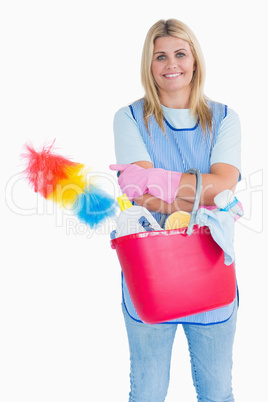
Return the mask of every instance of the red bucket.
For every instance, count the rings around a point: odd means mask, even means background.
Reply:
[[[187,170],[187,173],[196,174],[196,190],[192,213],[188,228],[158,231],[151,231],[123,236],[112,240],[111,245],[116,251],[133,304],[140,318],[147,323],[158,323],[223,307],[233,302],[236,296],[236,277],[234,263],[228,266],[224,265],[224,252],[213,239],[208,227],[200,227],[194,224],[200,200],[202,180],[201,172],[195,168]]]
[[[224,252],[213,239],[208,228],[195,225],[191,235],[186,235],[187,228],[138,233],[117,238],[111,241],[111,245],[116,251],[133,304],[140,318],[147,323],[158,323],[223,307],[233,302],[236,296],[236,277],[234,263],[228,266],[224,264]]]

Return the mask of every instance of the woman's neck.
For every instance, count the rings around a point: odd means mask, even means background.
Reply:
[[[184,94],[179,94],[176,92],[172,93],[168,93],[164,92],[160,94],[159,98],[162,105],[168,108],[177,109],[189,109],[190,99],[190,93]]]

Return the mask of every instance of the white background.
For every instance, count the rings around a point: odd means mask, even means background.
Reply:
[[[44,402],[127,401],[129,389],[129,361],[127,340],[121,311],[120,270],[116,255],[109,245],[110,222],[97,232],[93,232],[77,222],[74,218],[36,195],[20,175],[23,165],[20,156],[25,142],[29,140],[38,148],[56,138],[59,152],[91,167],[102,175],[104,188],[113,195],[118,195],[114,174],[109,173],[108,165],[114,161],[112,121],[117,109],[143,96],[143,90],[140,84],[140,60],[144,38],[150,26],[160,18],[177,18],[189,25],[196,34],[202,46],[207,65],[206,93],[210,98],[227,104],[239,114],[242,127],[243,172],[236,196],[244,203],[245,215],[236,226],[236,256],[240,295],[240,309],[234,353],[233,383],[237,402],[267,400],[266,374],[262,364],[267,360],[267,263],[266,252],[267,227],[264,223],[265,187],[267,160],[264,141],[267,134],[267,10],[264,1],[224,1],[207,0],[197,1],[164,0],[94,2],[77,0],[11,1],[2,2],[0,13],[1,60],[0,67],[1,91],[1,180],[2,188],[0,308],[0,401],[5,402]],[[192,384],[187,346],[183,333],[179,328],[174,346],[170,385],[167,401],[195,402],[195,394]]]

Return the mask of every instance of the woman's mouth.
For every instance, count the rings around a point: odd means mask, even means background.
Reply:
[[[175,78],[183,74],[181,73],[172,73],[168,74],[164,74],[163,76],[166,78]]]

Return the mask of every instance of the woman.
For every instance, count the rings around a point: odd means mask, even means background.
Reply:
[[[204,64],[202,52],[194,34],[186,25],[179,21],[172,19],[166,21],[160,20],[150,28],[145,41],[142,58],[142,81],[145,91],[145,96],[128,107],[124,107],[116,113],[114,121],[115,147],[117,163],[126,165],[113,165],[111,169],[122,170],[119,181],[122,191],[126,192],[130,199],[152,211],[158,221],[162,214],[169,214],[177,210],[191,211],[195,193],[195,176],[184,172],[193,167],[198,168],[202,174],[201,204],[209,207],[214,205],[214,197],[220,192],[227,189],[234,191],[240,175],[240,126],[238,117],[235,112],[224,105],[207,99],[203,94],[204,78]],[[182,325],[188,341],[194,385],[197,393],[197,399],[201,401],[234,401],[231,381],[232,359],[232,351],[236,325],[237,300],[225,307],[216,310],[174,320],[167,323],[150,325],[143,323],[137,314],[130,298],[126,284],[123,277],[123,310],[129,342],[131,366],[131,388],[129,401],[150,402],[164,401],[168,390],[171,353],[177,326]]]

